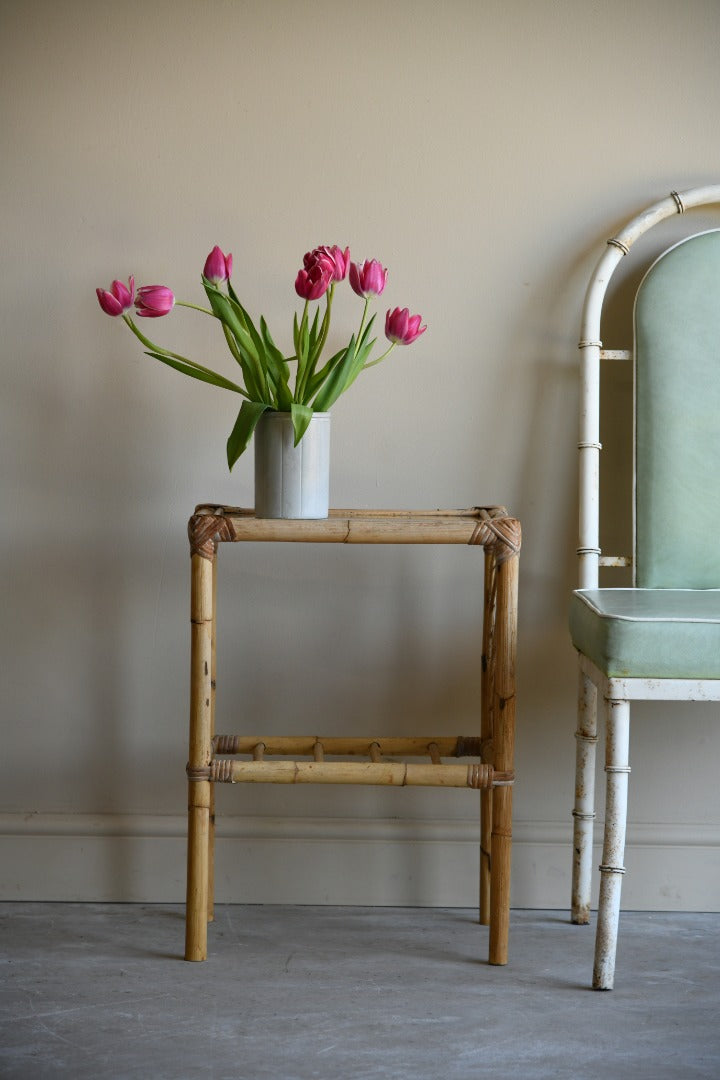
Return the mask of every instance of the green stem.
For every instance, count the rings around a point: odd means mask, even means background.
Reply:
[[[199,311],[215,318],[219,317],[211,310],[189,302],[184,302],[176,300],[175,302],[175,306],[181,306]]]
[[[301,379],[296,383],[295,400],[301,404],[306,404],[306,398],[307,388],[314,374],[326,342],[329,330],[334,286],[333,281],[326,295],[326,308],[319,337],[312,354],[309,358]]]
[[[302,343],[302,333],[303,329],[307,327],[309,323],[309,300],[306,299],[304,303],[302,316],[301,321],[301,329],[300,340]]]
[[[328,335],[330,323],[332,302],[335,288],[335,283],[333,282],[330,287],[327,294],[327,303],[326,310],[321,329],[320,337],[316,349],[316,361],[320,357],[324,348]]]
[[[298,363],[295,378],[295,388],[293,396],[294,400],[301,401],[299,393],[300,389],[304,380],[305,369],[308,361],[308,356],[305,351],[303,339],[306,331],[308,320],[309,301],[305,299],[297,337],[296,350]]]
[[[387,350],[378,358],[363,365],[363,370],[369,368],[378,364],[388,356],[392,351],[395,347],[397,343],[393,342]]]
[[[223,321],[223,329],[227,344],[234,358],[244,371],[242,356],[230,331],[226,324]]]
[[[364,307],[361,320],[360,325],[356,339],[357,342],[360,342],[366,319],[369,303],[370,299],[368,295],[365,299]]]
[[[170,351],[154,343],[143,334],[135,322],[126,313],[122,317],[131,330],[140,341],[144,345],[153,351],[158,352],[180,361],[202,369],[202,366],[181,355]],[[211,369],[204,368],[206,371]]]
[[[166,351],[149,340],[141,331],[129,315],[123,314],[122,318],[141,343],[152,350],[158,352],[164,352]]]

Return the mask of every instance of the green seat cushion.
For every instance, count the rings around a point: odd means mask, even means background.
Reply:
[[[705,679],[720,678],[720,590],[609,588],[576,590],[571,601],[570,628],[573,645],[608,676],[625,677]]]

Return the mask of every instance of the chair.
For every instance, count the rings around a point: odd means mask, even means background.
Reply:
[[[720,201],[720,184],[672,194],[631,221],[608,245],[596,267],[585,300],[581,337],[582,371],[580,465],[579,584],[571,599],[570,632],[579,656],[579,705],[574,822],[572,921],[581,924],[589,922],[593,828],[597,696],[604,700],[606,732],[606,808],[592,988],[613,989],[626,828],[630,702],[634,700],[720,700],[720,491],[720,229],[699,233],[672,246],[652,264],[636,293],[633,352],[603,351],[600,335],[601,313],[611,275],[636,240],[653,226],[676,213]],[[599,538],[599,442],[600,360],[606,358],[633,360],[634,420],[633,557],[601,557]],[[599,568],[632,564],[631,588],[599,588]]]

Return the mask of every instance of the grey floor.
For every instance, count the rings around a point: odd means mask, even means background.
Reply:
[[[78,1080],[182,1080],[204,1076],[213,1080],[339,1080],[484,1077],[567,1080],[590,1078],[677,1080],[720,1077],[720,915],[623,914],[617,988],[610,994],[587,990],[592,956],[592,929],[571,926],[562,912],[513,911],[510,966],[492,969],[485,962],[488,931],[462,910],[221,906],[210,930],[211,956],[204,964],[182,961],[183,908],[165,905],[0,904],[0,1078],[28,1080],[65,1076]]]

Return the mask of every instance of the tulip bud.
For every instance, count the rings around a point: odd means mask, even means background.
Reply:
[[[97,288],[96,291],[99,303],[103,311],[107,314],[114,317],[124,314],[132,306],[135,292],[134,277],[130,276],[127,287],[119,280],[113,280],[110,291]]]
[[[411,316],[408,308],[401,309],[397,308],[387,311],[385,326],[385,335],[393,344],[407,345],[413,342],[426,330],[426,326],[420,326],[422,317],[418,315]]]
[[[138,289],[138,297],[135,302],[137,316],[153,318],[162,317],[171,311],[175,302],[174,294],[169,288],[161,285],[143,286]]]
[[[333,276],[333,270],[328,260],[321,257],[315,260],[310,259],[304,269],[299,270],[295,283],[295,290],[300,297],[305,300],[315,300],[320,298],[327,292]]]
[[[351,263],[349,269],[349,279],[351,287],[356,294],[364,298],[374,295],[381,295],[386,285],[388,271],[376,260],[367,260],[362,263]]]
[[[229,279],[232,272],[232,254],[225,256],[219,246],[216,245],[207,257],[204,267],[203,274],[206,279],[217,285]]]

